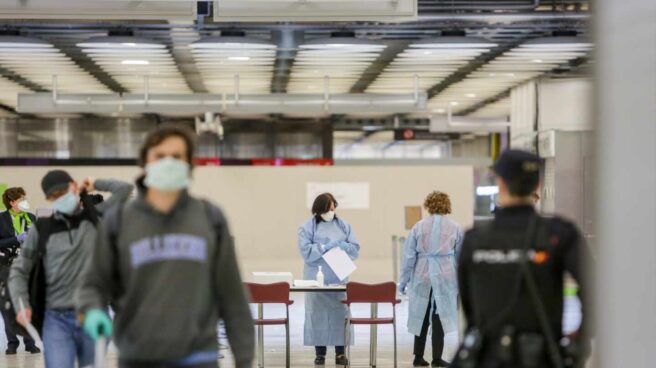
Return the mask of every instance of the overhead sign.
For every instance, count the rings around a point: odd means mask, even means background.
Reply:
[[[426,140],[447,140],[458,139],[461,135],[457,133],[434,133],[427,130],[415,129],[407,128],[409,129],[396,129],[394,132],[394,139],[397,141],[403,141]]]
[[[369,209],[370,205],[370,184],[367,182],[341,182],[331,183],[309,182],[307,185],[307,208],[311,209],[314,201],[320,194],[327,193],[331,193],[337,201],[340,209],[355,209],[353,210]]]

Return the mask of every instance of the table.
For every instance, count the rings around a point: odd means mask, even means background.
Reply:
[[[346,292],[346,285],[337,285],[335,286],[313,287],[302,287],[290,286],[290,292]],[[370,325],[370,331],[371,335],[370,342],[370,367],[376,367],[377,333],[377,325]],[[263,326],[258,326],[258,350],[259,354],[258,359],[258,367],[263,368],[264,366],[263,337]],[[376,303],[371,303],[371,318],[377,318],[378,306]],[[258,304],[258,318],[263,318],[263,304]]]

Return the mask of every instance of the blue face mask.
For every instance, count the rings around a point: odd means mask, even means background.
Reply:
[[[74,193],[70,191],[68,193],[62,196],[53,202],[53,209],[57,212],[69,215],[73,214],[77,208],[79,203],[79,196]]]
[[[171,157],[167,157],[145,165],[146,176],[144,182],[147,187],[165,191],[177,191],[188,187],[190,183],[190,165],[186,162]]]

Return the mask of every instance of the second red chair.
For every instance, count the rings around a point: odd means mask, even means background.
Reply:
[[[394,333],[394,367],[397,368],[397,344],[396,315],[395,306],[402,302],[396,298],[397,288],[395,282],[390,282],[378,284],[366,284],[354,282],[348,282],[346,291],[347,299],[342,302],[349,307],[349,317],[350,315],[350,305],[356,303],[363,303],[370,304],[387,303],[392,304],[393,313],[392,317],[380,318],[373,316],[370,318],[357,318],[347,317],[345,324],[345,340],[347,347],[347,359],[350,365],[350,353],[349,334],[351,325],[371,325],[392,324]]]

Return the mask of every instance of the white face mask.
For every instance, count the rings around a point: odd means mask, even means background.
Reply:
[[[26,200],[22,200],[17,204],[17,208],[21,210],[22,211],[26,212],[30,210],[30,206],[28,201]]]
[[[146,176],[144,182],[147,187],[165,191],[177,191],[188,187],[190,183],[190,166],[187,162],[170,157],[166,157],[148,164],[145,166]]]
[[[331,222],[335,217],[335,211],[329,211],[321,215],[321,217],[324,221],[328,222]]]

